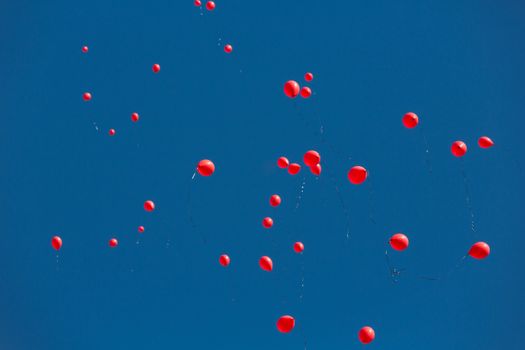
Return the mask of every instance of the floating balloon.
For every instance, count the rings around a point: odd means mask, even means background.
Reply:
[[[212,161],[205,159],[206,160],[202,160],[198,163],[197,170],[200,175],[205,177],[210,176],[214,173],[215,169],[214,163]]]
[[[273,270],[273,263],[271,259],[267,256],[260,257],[259,264],[262,270],[267,271],[269,271],[268,272]]]
[[[219,257],[219,262],[221,266],[227,267],[230,263],[230,257],[228,255],[224,254]]]
[[[296,253],[302,253],[304,250],[304,244],[301,242],[295,242],[293,248]]]
[[[279,318],[276,324],[278,331],[284,333],[288,333],[292,331],[295,326],[295,321],[293,317],[288,315],[286,315]]]
[[[401,251],[405,250],[409,245],[409,241],[406,235],[405,235],[401,233],[397,233],[392,236],[389,241],[391,246],[394,250]]]
[[[322,169],[321,164],[317,164],[317,165],[309,167],[310,170],[314,175],[319,176],[320,176]]]
[[[118,244],[118,240],[114,238],[112,238],[111,240],[110,238],[109,245],[112,249],[113,248],[117,246]]]
[[[83,95],[83,100],[85,101],[89,101],[93,98],[92,97],[91,93],[87,92],[86,91]]]
[[[410,128],[415,128],[418,124],[419,120],[417,115],[416,114],[412,112],[408,112],[403,116],[402,121],[403,125],[407,128],[412,129]]]
[[[313,150],[310,150],[305,153],[303,157],[304,162],[307,166],[312,167],[320,163],[321,158],[319,153]]]
[[[468,253],[470,256],[476,259],[484,259],[489,256],[490,252],[490,247],[487,243],[483,242],[478,242],[471,246],[471,247]]]
[[[283,169],[288,168],[289,164],[289,160],[285,157],[280,157],[277,162],[278,167]]]
[[[464,156],[467,152],[467,146],[464,142],[460,141],[456,141],[452,144],[451,149],[451,151],[454,156],[456,157],[460,157]]]
[[[226,53],[230,53],[234,50],[233,49],[232,45],[228,44],[226,46],[225,44],[224,50]]]
[[[207,10],[211,11],[215,9],[216,6],[214,2],[212,1],[208,1],[206,4],[206,6]]]
[[[153,72],[156,73],[160,72],[161,68],[159,64],[154,64],[152,67]]]
[[[281,197],[278,195],[272,195],[270,198],[270,205],[274,207],[276,207],[280,205],[281,203]]]
[[[144,205],[144,209],[149,212],[151,212],[155,209],[155,205],[153,201],[149,200],[145,201]]]
[[[139,234],[140,233],[144,233],[145,231],[145,230],[144,226],[139,226],[138,229]]]
[[[139,114],[135,112],[133,114],[132,112],[131,119],[134,122],[138,122],[139,118]]]
[[[301,97],[306,98],[304,99],[311,97],[312,93],[311,89],[308,87],[303,87],[300,91],[300,93]]]
[[[367,176],[367,171],[364,167],[360,166],[354,166],[349,170],[348,174],[348,178],[351,183],[356,185],[361,184],[366,180]]]
[[[284,86],[284,94],[290,98],[296,98],[298,95],[300,91],[300,87],[298,83],[296,81],[290,80],[291,81],[287,81]]]
[[[268,228],[267,229],[272,227],[273,225],[273,219],[269,217],[267,217],[263,219],[262,224],[264,228]]]
[[[115,129],[110,129],[108,132],[108,133],[110,136],[114,136],[116,133]]]
[[[366,344],[370,343],[374,340],[375,336],[375,332],[371,327],[367,326],[365,326],[359,330],[358,337],[361,342],[361,343]]]
[[[195,0],[194,3],[195,6],[200,7],[201,5],[201,0]]]
[[[309,72],[305,74],[304,79],[308,82],[312,81],[314,77],[312,73]]]
[[[289,165],[288,170],[289,174],[294,175],[298,174],[300,172],[301,168],[301,166],[300,165],[296,163],[293,163]]]
[[[486,136],[483,136],[478,139],[478,143],[479,147],[484,148],[489,148],[493,146],[494,144],[494,143],[490,138]]]
[[[62,244],[62,239],[58,236],[53,236],[51,240],[51,244],[54,249],[58,251],[61,248]]]
[[[89,50],[88,46],[83,46],[82,48],[82,52],[85,53],[87,53]]]

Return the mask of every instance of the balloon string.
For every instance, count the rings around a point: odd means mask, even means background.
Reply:
[[[303,177],[302,183],[300,189],[298,196],[297,195],[296,205],[294,209],[294,213],[299,208],[304,192],[306,181],[306,177]]]
[[[398,283],[400,278],[401,274],[405,269],[399,269],[393,266],[387,250],[385,250],[385,256],[387,265],[390,273],[390,277],[391,277],[393,283]]]
[[[463,160],[461,158],[460,160],[460,165],[463,182],[465,190],[466,198],[465,198],[467,206],[471,221],[471,228],[472,232],[476,233],[475,222],[475,217],[472,204],[471,201],[471,196],[469,187],[466,173]]]
[[[432,174],[433,171],[431,162],[430,158],[429,145],[427,138],[423,130],[421,129],[420,133],[422,136],[424,144],[425,152],[425,162],[429,173]]]

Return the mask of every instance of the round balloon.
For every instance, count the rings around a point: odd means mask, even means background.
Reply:
[[[201,160],[198,164],[197,169],[198,173],[202,176],[210,176],[214,173],[215,169],[214,163],[212,161],[205,159],[206,160]]]
[[[201,0],[194,0],[194,5],[198,7],[202,6],[201,5]]]
[[[62,245],[62,241],[61,237],[57,236],[53,236],[51,240],[51,244],[54,249],[58,251],[61,247]]]
[[[83,45],[82,50],[83,53],[87,53],[89,49],[88,46],[84,46]]]
[[[302,253],[304,250],[304,244],[301,242],[295,242],[293,248],[296,253]]]
[[[452,144],[451,149],[451,151],[454,156],[456,157],[460,157],[464,156],[467,152],[467,146],[464,142],[460,141],[456,141]]]
[[[272,227],[273,225],[273,219],[269,217],[267,217],[263,219],[262,224],[264,228],[268,228],[267,229]]]
[[[368,344],[370,343],[374,340],[375,336],[375,332],[371,327],[367,326],[365,326],[359,330],[358,337],[362,344]]]
[[[360,166],[354,166],[349,170],[348,174],[348,178],[351,183],[356,185],[361,184],[366,180],[367,176],[367,171],[364,167]]]
[[[404,115],[402,119],[402,122],[405,127],[411,129],[411,128],[415,128],[418,124],[419,120],[418,121],[418,116],[414,113],[413,112],[409,112]]]
[[[296,163],[293,163],[289,165],[288,170],[289,174],[294,175],[298,174],[300,171],[301,167],[300,165]]]
[[[289,164],[289,160],[285,157],[280,157],[277,162],[278,167],[283,169],[288,168]]]
[[[259,264],[262,270],[267,271],[269,271],[268,272],[273,270],[273,263],[270,257],[266,256],[260,257]]]
[[[314,77],[312,73],[308,72],[307,72],[304,77],[304,79],[308,82],[312,81]]]
[[[390,239],[390,244],[393,249],[398,251],[402,251],[409,247],[409,241],[406,235],[405,235],[401,233],[398,233],[393,235]]]
[[[471,246],[471,247],[468,253],[470,256],[476,259],[484,259],[489,256],[490,252],[490,247],[487,243],[483,242],[478,242]]]
[[[311,97],[312,93],[311,89],[308,87],[303,87],[300,91],[300,93],[301,97],[306,98],[307,98]]]
[[[214,2],[212,1],[208,1],[206,4],[206,6],[207,10],[211,11],[215,9],[216,6]]]
[[[295,326],[295,321],[293,317],[288,315],[284,315],[286,316],[281,316],[278,320],[276,324],[278,331],[282,333],[288,333],[292,331]]]
[[[233,49],[232,45],[228,44],[226,46],[225,44],[224,50],[226,53],[230,53],[234,50]]]
[[[317,165],[309,167],[311,172],[315,175],[318,176],[321,174],[322,169],[321,164],[317,164]]]
[[[493,146],[494,144],[494,143],[490,138],[486,136],[483,136],[478,139],[478,143],[479,147],[484,148],[489,148]]]
[[[146,211],[151,212],[155,209],[155,205],[153,201],[149,200],[148,200],[144,202],[144,208]]]
[[[219,257],[219,261],[220,265],[224,266],[225,267],[229,265],[230,263],[230,257],[228,255],[224,254]]]
[[[307,166],[311,167],[315,166],[320,163],[321,158],[319,153],[318,152],[313,150],[310,150],[306,152],[303,157],[304,162]]]
[[[154,64],[152,67],[153,72],[156,73],[160,72],[161,68],[159,64]]]
[[[281,198],[280,196],[275,194],[270,197],[270,205],[274,207],[276,207],[280,205],[281,203]]]
[[[133,122],[137,122],[139,119],[139,114],[135,112],[136,113],[132,113],[131,118],[131,119]]]
[[[112,238],[111,240],[110,238],[109,245],[109,246],[113,248],[117,246],[118,244],[118,240],[114,238]]]
[[[83,95],[83,100],[85,101],[89,101],[93,98],[92,97],[91,93],[87,92],[86,91]]]
[[[110,129],[108,132],[108,133],[110,136],[114,136],[116,134],[116,130],[114,129]]]
[[[288,81],[287,81],[284,86],[284,92],[286,96],[290,98],[294,98],[297,97],[300,91],[300,87],[298,83],[296,81],[292,80]]]
[[[145,230],[144,226],[139,226],[138,229],[139,234],[140,233],[144,233],[145,231]]]

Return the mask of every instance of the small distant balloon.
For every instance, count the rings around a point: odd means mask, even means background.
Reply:
[[[280,157],[277,162],[278,167],[283,169],[288,168],[289,164],[289,160],[285,157]]]
[[[205,177],[210,176],[214,173],[215,169],[215,166],[213,162],[209,160],[205,159],[203,160],[202,160],[198,163],[197,170],[200,175]]]
[[[295,242],[293,248],[296,253],[302,253],[304,250],[304,244],[301,242]]]
[[[212,1],[208,1],[206,4],[206,9],[210,11],[213,11],[214,10],[216,6],[214,2]]]
[[[284,92],[287,97],[292,98],[296,98],[299,94],[300,90],[300,86],[299,85],[296,81],[292,80],[288,81],[287,81],[284,86]]]
[[[221,266],[227,267],[230,263],[230,257],[228,255],[224,254],[219,257],[219,262]]]
[[[289,165],[288,169],[288,173],[292,175],[295,175],[299,173],[301,169],[301,167],[300,165],[296,163],[293,163]]]
[[[144,226],[139,226],[138,229],[139,234],[140,233],[144,233],[145,231],[145,230]]]
[[[351,183],[356,185],[361,184],[366,180],[367,176],[367,171],[364,167],[360,166],[354,166],[349,170],[348,174],[348,178]]]
[[[490,138],[486,136],[483,136],[478,139],[478,143],[479,147],[484,148],[484,149],[492,147],[494,144],[494,143]]]
[[[139,114],[135,112],[133,114],[132,112],[131,119],[134,122],[138,122],[139,118]]]
[[[304,77],[304,79],[308,82],[312,81],[314,77],[314,75],[312,74],[313,73],[307,72]]]
[[[161,69],[160,65],[158,64],[154,64],[152,67],[152,71],[155,73],[159,73]]]
[[[62,245],[62,241],[61,237],[57,236],[53,236],[51,240],[51,244],[54,249],[58,251],[61,247]]]
[[[276,324],[276,326],[279,332],[284,333],[288,333],[292,331],[294,329],[295,325],[295,320],[292,316],[286,315],[279,318]]]
[[[154,211],[155,207],[154,201],[148,200],[144,202],[144,208],[147,212],[151,212]]]
[[[456,141],[452,144],[451,149],[451,151],[454,156],[456,157],[460,157],[464,156],[467,152],[467,145],[462,141]]]
[[[317,175],[315,176],[320,176],[322,169],[321,164],[317,164],[317,165],[309,167],[310,170],[312,174]]]
[[[269,217],[267,217],[263,219],[262,224],[264,228],[268,228],[267,229],[272,227],[273,225],[273,219]]]
[[[109,245],[112,248],[117,247],[118,243],[118,240],[116,238],[112,238],[111,240],[110,238]]]
[[[405,250],[409,245],[409,241],[407,236],[401,233],[396,233],[398,234],[395,234],[391,237],[389,242],[391,246],[394,250],[401,251]]]
[[[311,89],[308,87],[303,87],[300,91],[300,93],[301,97],[306,98],[304,99],[311,97],[312,93]]]
[[[416,114],[412,112],[409,112],[405,114],[402,119],[402,122],[405,127],[409,129],[415,128],[418,124],[419,120],[417,115]]]
[[[83,46],[82,48],[82,52],[85,53],[87,53],[89,50],[88,46]]]
[[[196,7],[200,7],[201,5],[201,0],[194,0],[194,4]]]
[[[273,263],[270,257],[266,256],[260,257],[259,264],[262,270],[267,271],[269,272],[273,270]]]
[[[83,95],[83,100],[85,101],[89,101],[93,98],[92,97],[91,93],[87,92],[86,91]]]
[[[471,246],[471,247],[468,253],[470,256],[476,259],[484,259],[489,256],[490,252],[490,247],[487,243],[483,242],[478,242]]]
[[[318,152],[313,150],[310,150],[306,152],[303,157],[304,162],[307,166],[312,167],[320,163],[321,158],[319,153]]]
[[[279,195],[275,194],[270,197],[270,205],[274,207],[276,207],[280,205],[281,203],[281,197]]]
[[[232,45],[228,44],[224,46],[224,50],[226,53],[230,53],[234,50],[233,49]]]
[[[108,133],[110,136],[114,136],[116,134],[116,130],[114,129],[110,129],[108,132]]]
[[[375,338],[375,332],[372,327],[366,326],[359,330],[358,337],[361,343],[366,344],[368,344],[372,342]]]

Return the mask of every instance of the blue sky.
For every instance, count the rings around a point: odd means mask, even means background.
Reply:
[[[217,1],[214,13],[194,7],[192,1],[135,1],[45,2],[23,1],[0,3],[0,100],[2,124],[0,128],[3,248],[0,258],[0,347],[4,349],[227,349],[305,349],[352,349],[360,347],[356,332],[364,325],[375,327],[376,339],[368,348],[447,349],[522,349],[525,344],[522,257],[525,225],[521,219],[524,193],[522,143],[525,80],[524,5],[518,1],[458,1],[276,2]],[[309,148],[321,152],[324,173],[317,179],[304,170],[294,178],[274,165],[281,154],[297,162]],[[392,283],[384,255],[389,237],[399,231],[410,237],[410,248],[403,253],[389,252],[393,265],[405,269],[397,283]],[[314,72],[313,98],[290,100],[281,92],[283,83],[292,78],[302,83],[305,72]],[[484,261],[468,260],[454,268],[471,244],[482,240],[491,244],[492,255]],[[370,176],[365,184],[353,187],[345,178],[349,167],[359,164],[367,167]],[[217,169],[213,177],[191,179],[197,161],[212,158]],[[295,315],[297,328],[287,336],[276,332],[275,321],[283,314]],[[403,129],[400,117],[410,110],[421,116],[416,130]],[[459,138],[468,144],[468,154],[460,160],[450,154],[450,144]],[[261,255],[271,255],[275,269],[269,274],[257,266]],[[477,148],[476,139],[488,134],[497,145],[488,151]],[[65,243],[57,258],[49,242],[53,235],[60,235]],[[216,260],[224,252],[233,259],[229,269],[221,268]],[[270,208],[268,198],[277,192],[284,200],[279,208]],[[158,209],[148,214],[141,208],[145,199],[153,199]],[[306,247],[304,255],[293,254],[292,243],[301,239]],[[260,220],[272,215],[276,226],[264,231]],[[116,250],[106,246],[112,236],[120,240]],[[235,52],[227,56],[221,47],[232,43]],[[163,70],[156,75],[151,72],[152,63],[159,63]],[[85,90],[94,95],[88,104],[81,98]],[[136,125],[130,121],[132,111],[142,116]],[[139,224],[147,228],[143,235],[136,233]],[[82,45],[89,45],[89,54],[81,54]],[[114,138],[106,134],[110,128],[117,129]],[[434,282],[419,276],[442,277]],[[472,208],[467,207],[467,187]]]

